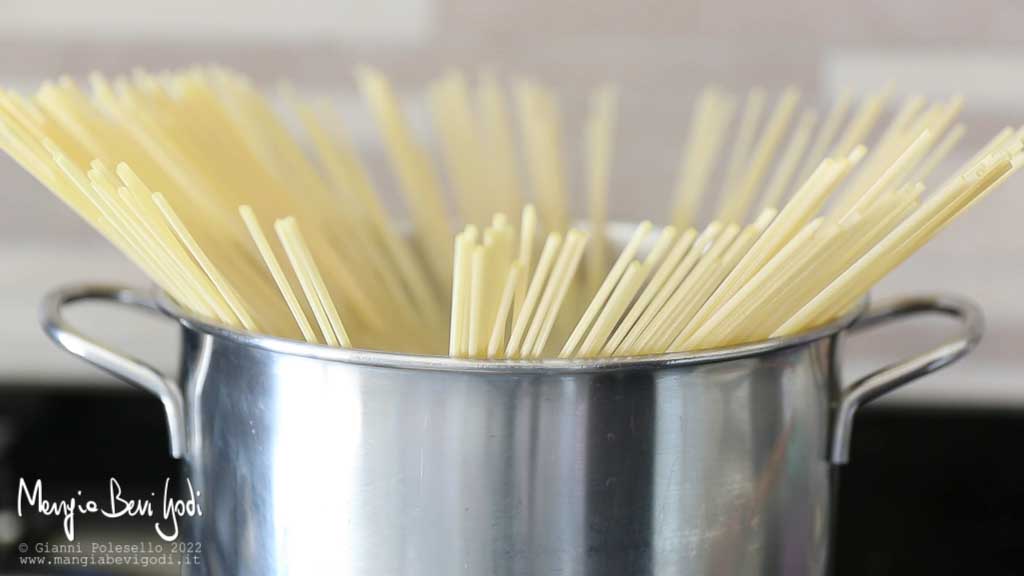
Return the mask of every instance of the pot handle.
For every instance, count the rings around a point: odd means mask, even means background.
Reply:
[[[962,325],[960,337],[914,358],[880,369],[861,378],[843,389],[840,393],[833,417],[833,432],[831,440],[831,461],[835,464],[844,464],[848,461],[854,415],[861,406],[909,382],[940,369],[956,361],[972,350],[980,340],[984,329],[984,320],[980,309],[969,300],[947,295],[936,295],[900,298],[873,305],[847,329],[845,333],[853,333],[908,316],[927,313],[937,313],[957,318]]]
[[[145,362],[115,351],[88,338],[70,326],[63,317],[62,310],[65,306],[82,301],[101,301],[114,302],[154,312],[161,313],[152,298],[136,290],[124,287],[96,285],[77,285],[59,288],[47,294],[42,304],[41,321],[46,334],[59,346],[74,355],[125,381],[157,396],[163,404],[168,426],[171,456],[181,458],[184,452],[185,432],[183,394],[176,382]]]

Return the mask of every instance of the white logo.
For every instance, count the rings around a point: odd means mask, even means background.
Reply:
[[[142,498],[136,499],[125,496],[120,484],[115,478],[111,478],[109,484],[109,498],[106,502],[106,507],[101,507],[96,500],[85,498],[81,490],[77,491],[75,497],[62,500],[49,500],[44,497],[42,480],[37,479],[30,490],[24,478],[20,478],[18,492],[18,516],[23,517],[23,500],[30,507],[34,507],[39,514],[63,517],[64,532],[69,541],[74,541],[76,514],[87,515],[99,513],[107,518],[136,517],[155,517],[153,500]],[[179,518],[186,517],[203,516],[199,500],[201,493],[193,489],[190,479],[186,479],[188,497],[181,499],[169,495],[170,478],[165,480],[160,511],[161,519],[154,523],[154,529],[161,539],[168,542],[175,541],[179,535]],[[155,493],[151,492],[150,497],[156,497]]]

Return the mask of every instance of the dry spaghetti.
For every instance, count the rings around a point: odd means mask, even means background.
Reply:
[[[867,96],[847,119],[853,99],[842,94],[823,116],[800,105],[800,92],[788,87],[771,104],[767,92],[757,87],[740,100],[720,87],[708,88],[697,98],[680,160],[669,223],[640,223],[615,259],[609,258],[608,205],[618,118],[618,91],[613,85],[595,89],[581,141],[587,226],[571,228],[569,171],[558,96],[536,81],[522,80],[509,89],[491,72],[473,81],[458,71],[448,71],[428,86],[427,100],[442,166],[406,117],[402,102],[382,73],[360,68],[355,78],[382,138],[412,229],[388,213],[371,173],[346,135],[344,121],[325,101],[306,98],[287,86],[282,89],[283,113],[241,74],[211,66],[156,74],[138,71],[127,77],[91,76],[89,92],[68,78],[43,84],[31,97],[0,90],[0,147],[126,255],[174,300],[198,317],[230,327],[325,345],[491,359],[587,358],[655,354],[721,347],[797,333],[847,313],[883,277],[1021,166],[1024,129],[1006,128],[928,195],[924,185],[965,133],[956,121],[963,99],[935,102],[908,96],[875,140],[871,140],[891,97],[885,89]],[[708,224],[696,226],[715,176],[721,191]],[[301,134],[288,130],[285,112],[296,117]]]

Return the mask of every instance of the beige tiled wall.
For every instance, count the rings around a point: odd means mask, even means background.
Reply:
[[[968,97],[966,148],[975,147],[1003,124],[1024,122],[1024,42],[1020,35],[1024,4],[1010,0],[924,2],[785,0],[770,2],[724,0],[551,2],[547,0],[441,0],[260,2],[180,0],[158,4],[125,0],[66,1],[8,0],[0,3],[0,82],[25,88],[60,73],[83,74],[94,69],[117,73],[141,65],[157,69],[213,60],[241,69],[267,85],[285,76],[304,89],[326,92],[336,97],[371,159],[380,160],[373,132],[352,89],[349,70],[355,63],[370,62],[389,72],[414,103],[424,80],[451,64],[473,69],[486,66],[514,74],[528,73],[554,85],[564,97],[569,143],[576,139],[587,91],[602,81],[622,84],[621,129],[613,178],[613,214],[626,220],[663,214],[694,93],[709,80],[739,89],[756,83],[774,89],[794,81],[803,88],[806,100],[824,103],[840,89],[863,92],[887,81],[901,94],[916,87],[935,97],[959,91]],[[943,289],[963,293],[982,301],[989,314],[992,334],[974,360],[929,386],[954,388],[966,378],[996,383],[997,393],[1006,391],[1023,365],[1010,342],[1024,340],[1024,311],[1016,299],[1024,287],[1024,237],[1017,223],[1024,210],[1024,183],[1016,181],[980,206],[883,284],[880,293]],[[0,307],[19,290],[19,308],[61,277],[59,269],[31,275],[25,258],[15,258],[25,243],[59,258],[69,245],[93,247],[96,259],[113,258],[84,226],[8,160],[0,158],[0,267],[26,280],[0,285]],[[36,355],[55,360],[56,354],[38,337],[31,314],[19,313],[10,338],[30,338]]]

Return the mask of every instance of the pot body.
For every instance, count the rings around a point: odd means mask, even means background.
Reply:
[[[321,347],[240,332],[204,323],[142,293],[120,287],[80,286],[54,291],[44,301],[43,324],[50,337],[66,350],[160,397],[166,411],[172,454],[184,458],[204,514],[193,518],[192,535],[201,545],[201,561],[190,570],[202,576],[341,574],[364,576],[651,576],[754,575],[821,576],[827,569],[835,465],[846,462],[854,414],[860,405],[962,357],[978,343],[984,326],[976,306],[951,296],[907,298],[875,306],[807,334],[723,350],[658,357],[585,361],[493,362],[409,356]],[[104,347],[72,328],[61,315],[63,306],[88,299],[114,301],[171,315],[184,327],[180,379],[170,379],[143,362]],[[836,351],[842,335],[916,313],[941,313],[961,320],[962,335],[926,353],[840,387]]]
[[[699,364],[572,372],[484,373],[355,365],[269,351],[185,329],[184,368],[189,467],[206,509],[195,530],[203,546],[202,575],[302,574],[405,575],[583,575],[823,574],[828,553],[830,508],[829,409],[836,397],[835,336],[751,357]]]

